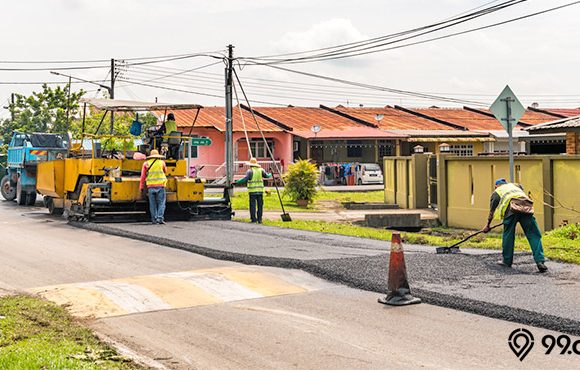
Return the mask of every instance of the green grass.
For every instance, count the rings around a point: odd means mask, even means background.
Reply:
[[[313,212],[330,207],[342,208],[341,202],[384,202],[384,191],[356,192],[336,192],[320,190],[313,204],[308,205],[308,207],[301,207],[286,197],[281,193],[286,211],[305,212]],[[234,210],[247,210],[249,207],[248,194],[246,191],[237,189],[232,200],[232,206]],[[272,190],[264,194],[264,211],[281,211],[281,207],[276,192],[273,188]],[[324,202],[326,207],[323,207],[322,202]],[[221,197],[221,194],[216,195]]]
[[[103,344],[93,335],[91,331],[74,321],[63,308],[52,303],[28,296],[8,296],[0,298],[0,369],[139,369],[141,368],[116,354],[115,350]]]
[[[330,200],[342,203],[343,202],[384,202],[384,191],[380,190],[376,191],[360,192],[337,192],[320,190],[317,194],[316,201],[330,201]]]
[[[380,240],[391,240],[392,231],[353,225],[353,224],[322,221],[300,220],[288,222],[265,220],[265,225],[287,228],[320,232]],[[577,232],[572,228],[555,230],[546,234],[543,239],[545,255],[551,259],[571,263],[580,264],[580,227],[576,226]],[[401,232],[402,238],[404,243],[438,246],[449,246],[459,241],[474,231],[468,230],[459,230],[439,228],[435,228],[426,233]],[[481,234],[460,245],[464,248],[501,249],[501,234],[495,233]],[[517,237],[515,247],[519,251],[530,251],[529,246],[525,237]]]

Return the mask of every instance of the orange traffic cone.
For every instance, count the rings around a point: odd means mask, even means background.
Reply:
[[[403,249],[399,233],[393,233],[392,236],[388,278],[388,289],[389,291],[386,297],[382,297],[378,299],[378,302],[384,304],[398,306],[422,303],[420,299],[412,296],[408,282],[406,272]]]

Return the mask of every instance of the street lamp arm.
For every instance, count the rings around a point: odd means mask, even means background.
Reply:
[[[68,75],[53,71],[52,71],[49,73],[56,75],[66,77],[80,81],[93,84],[105,89],[106,89],[110,92],[111,87],[109,86],[103,85],[99,83],[92,81],[87,80],[80,78]]]

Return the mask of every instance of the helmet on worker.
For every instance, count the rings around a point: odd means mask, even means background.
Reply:
[[[507,184],[507,180],[504,178],[498,178],[495,182],[495,188],[499,187],[499,186]]]

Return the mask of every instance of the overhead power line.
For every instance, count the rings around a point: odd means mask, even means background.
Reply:
[[[106,59],[78,60],[0,60],[0,64],[73,64],[96,63],[107,63],[110,61],[110,57]],[[117,59],[128,61],[147,60],[188,57],[189,56],[207,54],[217,54],[222,53],[226,50],[216,50],[218,51],[213,51],[193,53],[175,54],[170,55],[154,56],[139,57],[121,58]]]
[[[0,85],[44,85],[42,84],[51,85],[65,85],[69,83],[69,82],[46,81],[35,81],[37,82],[29,81],[0,81]],[[72,81],[71,84],[85,84],[99,82],[97,81]]]
[[[88,65],[61,66],[39,67],[0,67],[0,71],[9,71],[13,72],[24,71],[42,71],[77,70],[84,70],[95,69],[110,68],[110,63],[105,65]],[[131,63],[124,63],[124,66],[130,66],[147,65],[179,60],[188,59],[198,57],[208,57],[223,60],[223,56],[219,55],[199,53],[200,54],[191,54],[167,58],[160,58],[153,60],[140,61]],[[120,61],[127,61],[125,60],[117,60]]]
[[[339,83],[367,88],[372,90],[392,92],[399,95],[419,97],[429,100],[443,101],[461,104],[468,104],[482,106],[487,106],[487,104],[475,101],[459,99],[436,95],[420,93],[412,91],[398,89],[374,85],[352,81],[332,77],[311,73],[290,69],[283,67],[271,65],[266,65],[268,67],[292,73]]]
[[[252,58],[253,60],[260,59],[279,58],[279,57],[313,53],[315,52],[332,50],[347,47],[358,47],[386,40],[392,38],[409,34],[444,24],[458,18],[469,11],[467,11],[455,16],[453,16],[445,20],[424,26],[419,27],[386,35],[364,40],[315,49],[303,51],[263,56],[259,56]],[[510,1],[505,1],[505,4],[514,2],[515,0]],[[243,57],[238,59],[244,59]],[[472,10],[479,9],[476,8]],[[488,8],[492,9],[493,7]]]
[[[315,56],[311,57],[307,60],[300,58],[270,61],[266,60],[261,61],[257,58],[247,58],[248,61],[254,61],[253,65],[278,64],[290,64],[340,59],[370,54],[417,45],[461,35],[496,27],[510,23],[533,17],[559,10],[575,5],[580,4],[580,1],[573,2],[550,8],[518,17],[513,18],[503,21],[449,34],[409,43],[382,48],[380,46],[390,45],[402,41],[398,40],[380,45],[373,46],[373,50],[360,49],[342,53],[343,54]]]
[[[461,16],[452,18],[448,20],[405,31],[358,42],[330,47],[323,49],[331,50],[323,53],[316,54],[293,58],[282,59],[272,58],[239,58],[252,61],[260,60],[266,63],[274,63],[278,64],[289,63],[303,63],[309,61],[315,61],[319,59],[334,57],[362,51],[400,42],[435,32],[467,22],[475,19],[527,1],[528,0],[512,0],[510,1],[505,1],[500,4]],[[388,40],[394,41],[384,42]]]

